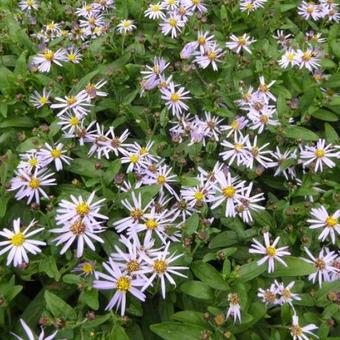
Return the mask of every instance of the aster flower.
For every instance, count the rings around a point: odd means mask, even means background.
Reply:
[[[280,150],[278,146],[277,146],[275,151],[271,152],[270,154],[275,160],[271,162],[272,163],[268,166],[275,168],[275,171],[274,176],[279,176],[277,175],[283,174],[287,181],[290,178],[295,178],[296,174],[295,167],[291,166],[287,168],[282,168],[281,165],[282,165],[284,161],[291,159],[297,159],[296,150],[286,150],[283,152]]]
[[[95,247],[92,240],[102,243],[105,241],[96,235],[104,231],[99,222],[84,223],[86,222],[80,218],[77,220],[73,220],[65,222],[61,228],[55,228],[50,230],[51,233],[62,234],[56,238],[52,241],[58,246],[63,243],[64,245],[60,252],[61,255],[65,253],[76,240],[77,244],[77,256],[78,258],[82,256],[84,251],[84,245],[86,244],[91,250],[96,251]]]
[[[196,10],[201,13],[204,13],[208,11],[207,6],[206,8],[205,4],[203,0],[182,0],[183,5],[191,10]]]
[[[89,107],[92,105],[89,102],[89,97],[86,91],[82,90],[77,94],[75,95],[65,96],[65,98],[57,97],[55,98],[58,103],[54,104],[51,105],[51,108],[61,110],[57,113],[58,117],[62,116],[66,111],[70,111],[79,119],[80,119],[87,115],[89,111]]]
[[[56,23],[53,21],[45,25],[43,29],[45,34],[48,38],[48,40],[52,40],[52,39],[62,36],[61,25],[60,23]]]
[[[253,142],[252,142],[248,139],[247,138],[246,145],[246,149],[247,149],[249,153],[249,157],[246,158],[245,165],[250,168],[253,168],[255,161],[256,161],[265,168],[271,167],[272,163],[272,162],[271,158],[270,158],[265,155],[271,154],[271,150],[263,150],[271,143],[266,143],[261,146],[257,146],[257,136],[255,136]]]
[[[314,265],[316,271],[308,276],[308,280],[313,281],[311,282],[315,283],[317,279],[320,287],[321,287],[323,281],[331,281],[331,275],[339,273],[339,269],[332,266],[333,262],[337,257],[336,253],[332,251],[325,254],[325,250],[326,249],[322,248],[319,254],[318,258],[314,257],[308,248],[304,247],[305,252],[306,252],[310,259],[303,258],[306,262]]]
[[[79,49],[73,46],[74,47],[71,47],[65,51],[65,55],[68,61],[74,64],[78,64],[82,60],[82,56]]]
[[[224,141],[220,144],[228,150],[219,153],[219,154],[222,158],[224,161],[228,161],[228,165],[229,165],[233,164],[234,160],[236,160],[236,164],[239,165],[243,165],[248,163],[250,156],[250,154],[246,147],[246,145],[248,141],[249,136],[248,135],[244,136],[240,133],[239,135],[235,134],[233,143],[232,143],[227,140]]]
[[[181,0],[163,0],[162,3],[162,4],[166,10],[171,11],[173,11],[177,9],[179,5],[179,1]]]
[[[80,276],[84,276],[86,277],[94,274],[95,273],[96,263],[93,261],[85,261],[80,263],[71,271],[75,273],[80,273]]]
[[[52,146],[47,143],[45,143],[45,148],[43,148],[39,151],[39,155],[40,155],[44,163],[47,165],[53,162],[54,162],[56,170],[57,171],[63,170],[63,166],[62,162],[64,162],[69,165],[72,158],[63,154],[67,153],[66,152],[66,150],[63,150],[64,145],[61,143],[55,144],[57,145]]]
[[[317,21],[318,20],[322,17],[322,15],[319,9],[319,6],[312,2],[310,2],[302,1],[298,8],[298,14],[304,18],[305,20],[312,19]]]
[[[278,291],[277,287],[275,283],[272,283],[270,287],[267,289],[259,288],[258,291],[257,296],[263,300],[261,301],[267,305],[275,305],[279,303],[278,292]]]
[[[294,314],[293,317],[292,325],[290,327],[290,333],[293,338],[293,340],[309,340],[311,335],[317,338],[319,338],[314,334],[311,332],[319,328],[316,325],[312,324],[307,325],[302,327],[299,325],[299,320],[298,316]]]
[[[106,220],[109,218],[99,212],[105,199],[102,199],[94,203],[93,202],[95,195],[95,190],[90,195],[86,201],[80,196],[77,198],[73,195],[70,196],[71,201],[66,200],[62,199],[58,206],[56,220],[58,225],[64,225],[70,223],[74,223],[80,221],[87,226],[95,225],[99,224],[97,220]]]
[[[253,238],[253,242],[254,242],[249,250],[249,253],[254,254],[259,254],[266,255],[260,260],[256,262],[259,266],[268,261],[268,273],[274,272],[275,266],[274,264],[275,260],[279,262],[284,266],[287,267],[287,265],[281,258],[281,257],[290,255],[290,252],[286,250],[288,250],[288,246],[277,248],[276,247],[281,237],[277,237],[271,245],[269,238],[269,232],[263,233],[265,246],[263,246],[260,242]]]
[[[149,258],[145,258],[145,262],[150,266],[146,273],[152,273],[150,277],[147,282],[146,281],[141,291],[145,291],[153,282],[157,278],[159,278],[161,283],[161,291],[163,299],[165,299],[166,293],[166,280],[172,285],[176,286],[175,281],[170,274],[186,278],[186,276],[179,271],[188,269],[187,267],[181,266],[175,266],[171,264],[178,259],[183,256],[183,254],[175,255],[175,253],[170,255],[169,249],[170,243],[167,243],[164,248],[165,249],[154,254]]]
[[[185,22],[183,21],[181,17],[175,14],[171,13],[169,17],[165,18],[161,24],[160,23],[161,30],[164,35],[168,35],[171,33],[171,38],[176,38],[178,33],[180,33],[182,28],[185,26]]]
[[[104,269],[106,270],[108,274],[103,273],[96,271],[96,279],[93,283],[93,287],[100,290],[114,290],[115,292],[109,303],[106,308],[106,310],[110,310],[116,306],[116,310],[120,309],[120,313],[122,317],[125,313],[126,305],[126,295],[128,292],[141,301],[145,301],[146,295],[138,288],[145,285],[145,280],[138,278],[132,278],[131,276],[124,274],[116,263],[110,258],[109,258],[108,262],[103,264]]]
[[[33,94],[31,95],[30,100],[33,105],[37,108],[39,109],[45,106],[49,106],[47,105],[50,104],[49,96],[50,97],[52,91],[47,91],[46,88],[43,88],[42,94],[35,90]]]
[[[296,59],[300,69],[304,67],[308,69],[310,71],[314,71],[312,70],[317,69],[320,67],[319,60],[319,55],[318,51],[311,48],[308,48],[306,51],[298,50],[296,54]]]
[[[49,178],[55,175],[53,173],[49,173],[46,169],[42,168],[43,169],[35,169],[33,174],[29,173],[22,169],[19,169],[17,173],[16,172],[17,177],[11,180],[11,186],[9,191],[19,190],[15,196],[18,201],[26,197],[27,199],[27,204],[30,204],[32,202],[33,198],[37,204],[40,204],[40,195],[44,196],[47,199],[49,199],[47,194],[43,189],[43,187],[56,185],[55,178]]]
[[[252,54],[251,49],[250,51],[249,46],[255,42],[257,41],[254,39],[253,39],[245,33],[241,36],[237,37],[236,35],[232,34],[230,37],[231,41],[226,43],[226,47],[238,54],[243,50],[247,51],[248,53]]]
[[[132,20],[126,19],[122,19],[124,20],[121,20],[117,27],[117,31],[121,34],[125,34],[129,32],[131,32],[137,28],[135,24],[134,26],[134,21]]]
[[[178,87],[172,82],[171,81],[168,88],[161,88],[161,92],[162,94],[161,98],[166,101],[166,105],[169,110],[171,109],[173,116],[177,116],[183,112],[184,111],[186,111],[190,108],[185,104],[184,100],[189,99],[190,99],[190,95],[188,97],[189,91],[185,91],[185,87],[180,87],[177,91],[176,87]]]
[[[231,121],[229,125],[225,125],[221,126],[221,131],[228,131],[227,137],[229,137],[233,134],[241,133],[239,132],[246,127],[249,121],[249,120],[244,117],[240,116],[241,117],[236,117],[235,119]]]
[[[281,68],[285,69],[289,67],[290,66],[298,65],[299,63],[297,51],[292,48],[287,49],[281,57],[281,58],[278,62]]]
[[[295,300],[300,301],[301,299],[299,295],[291,291],[295,284],[295,282],[294,281],[290,282],[286,287],[282,282],[280,283],[275,280],[274,283],[276,287],[277,293],[280,296],[277,302],[277,303],[281,305],[287,303],[295,310],[293,305],[293,301]]]
[[[202,180],[201,180],[199,185],[192,187],[182,187],[181,192],[181,196],[186,202],[188,206],[192,208],[197,207],[199,208],[203,206],[203,204],[209,202],[212,198],[213,191],[211,183],[206,183]]]
[[[39,71],[42,72],[49,72],[51,67],[52,63],[54,63],[59,66],[62,66],[61,61],[67,61],[65,54],[65,52],[63,49],[59,49],[55,52],[49,49],[45,49],[44,51],[38,54],[32,59],[32,63],[37,66]]]
[[[330,215],[327,211],[323,205],[319,208],[313,208],[311,211],[312,219],[308,219],[307,221],[310,225],[309,229],[313,229],[324,228],[319,237],[322,242],[326,239],[329,235],[334,245],[336,241],[336,234],[340,235],[340,225],[338,220],[340,215],[340,210],[338,210],[333,214]]]
[[[8,240],[0,242],[0,247],[4,247],[0,251],[0,256],[8,252],[6,265],[9,266],[12,262],[15,267],[20,265],[24,262],[28,264],[29,260],[27,253],[35,255],[41,252],[41,250],[39,247],[47,245],[42,241],[31,239],[32,236],[37,234],[44,230],[44,228],[40,228],[30,231],[31,228],[35,226],[37,222],[33,219],[30,223],[24,230],[21,230],[20,225],[20,218],[13,220],[13,231],[6,228],[0,231],[0,235]]]
[[[100,80],[99,82],[95,83],[91,83],[91,82],[87,84],[84,90],[85,90],[88,95],[88,97],[92,100],[98,97],[105,97],[109,94],[107,92],[101,91],[99,90],[108,82],[105,80]]]
[[[152,4],[150,4],[148,8],[144,13],[145,17],[152,19],[165,19],[165,15],[163,11],[165,8],[164,4],[159,2],[158,3]]]
[[[34,339],[43,340],[51,340],[55,339],[58,330],[53,333],[50,335],[45,337],[45,332],[43,328],[41,328],[41,332],[38,337],[38,338],[34,336],[33,332],[23,319],[20,319],[20,323],[23,328],[24,332],[25,332],[26,338],[23,338],[14,333],[11,332],[12,335],[15,336],[16,339],[21,340],[36,340]]]
[[[154,57],[154,63],[152,66],[146,65],[146,70],[141,72],[144,75],[143,80],[145,81],[147,89],[149,90],[159,85],[161,79],[160,77],[169,65],[163,58],[158,57]]]
[[[230,293],[229,295],[228,293],[228,298],[229,306],[226,317],[233,316],[234,322],[235,324],[237,321],[237,320],[241,323],[240,301],[239,297],[237,293]]]
[[[22,11],[23,10],[24,12],[37,11],[39,7],[39,3],[35,0],[21,0],[18,4],[18,5]]]
[[[301,149],[300,156],[300,161],[304,167],[311,165],[313,166],[315,172],[322,171],[324,170],[324,166],[331,168],[335,167],[335,162],[330,158],[337,157],[335,150],[331,144],[326,145],[326,141],[323,139],[319,139],[316,146],[306,146]]]
[[[23,154],[20,155],[21,160],[17,167],[17,169],[22,169],[30,173],[35,170],[44,168],[47,165],[40,153],[36,149],[32,149]]]
[[[264,99],[265,101],[268,100],[276,101],[276,97],[270,92],[270,88],[273,86],[276,81],[274,80],[270,82],[267,84],[263,76],[260,76],[259,80],[260,82],[260,84],[256,92],[259,97]]]
[[[221,48],[220,49],[216,43],[212,43],[212,44],[208,46],[203,54],[199,52],[196,56],[194,60],[200,67],[204,69],[208,67],[211,64],[214,71],[218,71],[217,63],[221,62],[220,58],[221,58],[223,54],[223,50]]]

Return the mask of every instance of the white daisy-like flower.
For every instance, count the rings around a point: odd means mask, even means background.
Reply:
[[[240,133],[242,129],[244,129],[247,125],[249,121],[249,120],[244,117],[240,116],[241,117],[237,117],[231,121],[229,125],[225,125],[221,126],[221,131],[228,131],[227,136],[228,137],[229,137],[234,134]]]
[[[248,163],[249,159],[250,158],[251,158],[249,150],[246,147],[248,140],[249,136],[248,135],[244,136],[240,133],[239,135],[235,134],[233,143],[232,143],[227,140],[223,141],[221,145],[228,150],[219,153],[219,154],[222,158],[224,161],[228,161],[228,165],[231,165],[236,159],[236,164],[239,165],[244,165]]]
[[[65,51],[65,55],[68,61],[74,64],[78,64],[82,60],[82,56],[79,49],[73,46],[74,47],[71,47]]]
[[[117,27],[117,31],[122,34],[127,34],[125,33],[131,32],[135,29],[137,28],[135,24],[134,26],[134,21],[132,20],[126,19],[122,19],[124,20],[121,20]]]
[[[92,100],[98,97],[105,97],[109,94],[107,92],[101,91],[99,90],[108,82],[105,80],[100,80],[99,82],[95,83],[91,83],[91,82],[87,84],[84,90],[85,90],[91,100]]]
[[[47,91],[46,88],[44,88],[41,95],[38,91],[35,90],[33,94],[31,95],[30,100],[33,105],[37,108],[39,109],[45,106],[49,106],[47,105],[50,104],[49,96],[50,97],[52,91]]]
[[[77,199],[74,195],[70,195],[71,201],[65,200],[63,199],[59,204],[59,208],[57,209],[57,213],[56,220],[58,225],[63,225],[76,222],[80,220],[87,226],[96,225],[99,221],[108,219],[108,217],[104,215],[99,213],[99,209],[100,210],[105,199],[101,199],[93,203],[95,195],[95,190],[90,195],[86,201],[79,195]]]
[[[52,63],[54,63],[59,66],[62,66],[61,62],[63,61],[66,62],[67,60],[65,55],[65,51],[63,49],[59,49],[55,52],[49,49],[45,49],[42,53],[37,54],[32,60],[32,63],[37,66],[39,71],[42,72],[49,72],[51,67]]]
[[[105,145],[107,150],[109,151],[113,151],[113,153],[117,156],[119,156],[119,153],[123,155],[126,153],[126,148],[127,144],[124,144],[130,133],[127,129],[119,136],[116,134],[113,127],[110,127],[107,133],[105,134],[106,140],[99,143]],[[106,158],[109,158],[108,154]]]
[[[50,108],[60,110],[57,115],[59,117],[63,115],[67,111],[72,112],[80,119],[87,115],[89,111],[89,107],[91,106],[90,100],[88,94],[84,89],[75,95],[65,96],[65,98],[57,97],[55,98],[58,103],[52,104]]]
[[[145,291],[153,282],[157,278],[159,278],[161,283],[161,291],[163,299],[165,299],[166,293],[166,280],[172,285],[176,286],[175,281],[170,274],[186,278],[188,277],[179,271],[189,269],[183,266],[176,266],[171,264],[178,259],[183,256],[183,254],[175,255],[175,253],[170,255],[169,250],[170,243],[167,243],[164,250],[158,252],[153,254],[149,258],[145,258],[145,262],[150,266],[146,273],[153,273],[148,280],[143,286],[142,291]]]
[[[279,176],[277,175],[283,174],[284,176],[287,180],[290,178],[295,178],[296,176],[295,166],[291,166],[287,168],[282,169],[281,165],[282,165],[284,161],[291,159],[297,159],[296,150],[286,150],[283,152],[280,150],[278,146],[277,146],[275,151],[271,152],[270,154],[275,160],[271,162],[272,163],[268,166],[275,168],[275,171],[274,176]]]
[[[43,189],[43,187],[56,185],[55,178],[49,178],[55,175],[54,173],[50,173],[44,168],[41,169],[35,169],[33,174],[29,173],[22,169],[19,169],[14,179],[12,179],[11,184],[9,191],[14,191],[19,189],[15,196],[18,201],[26,197],[27,197],[27,204],[30,204],[33,198],[37,204],[40,204],[40,195],[44,196],[48,201],[49,197]]]
[[[262,8],[267,1],[268,0],[241,0],[240,3],[240,10],[243,12],[247,12],[248,15],[252,12],[259,8]]]
[[[161,98],[165,100],[166,102],[165,104],[169,110],[171,109],[173,115],[176,116],[180,115],[183,111],[187,111],[189,109],[188,105],[185,104],[184,100],[190,99],[191,97],[187,95],[189,95],[189,91],[185,91],[185,87],[181,87],[178,89],[176,89],[177,85],[176,85],[172,82],[170,82],[169,86],[166,88],[161,88],[161,92],[162,94]]]
[[[337,154],[331,143],[327,145],[325,139],[319,139],[316,146],[310,146],[306,145],[305,147],[301,149],[300,156],[300,162],[302,163],[303,167],[307,167],[313,163],[313,167],[315,172],[322,171],[324,170],[324,166],[327,167],[332,168],[336,166],[335,162],[330,158],[337,158]]]
[[[339,269],[333,266],[333,261],[337,258],[337,254],[332,251],[324,253],[326,249],[322,248],[319,254],[318,258],[314,257],[308,248],[304,247],[305,252],[306,252],[310,259],[302,258],[307,262],[313,264],[316,270],[316,271],[308,276],[308,280],[312,281],[314,284],[318,279],[319,286],[321,287],[323,281],[331,281],[331,275],[339,273]]]
[[[52,40],[53,39],[61,36],[62,34],[61,24],[60,23],[56,23],[53,21],[45,25],[43,29],[45,34],[48,38],[48,40]]]
[[[338,210],[333,214],[328,213],[324,206],[319,207],[321,208],[313,208],[311,211],[312,219],[308,219],[307,221],[310,225],[309,229],[313,229],[324,228],[319,237],[320,241],[324,241],[329,235],[334,245],[336,241],[336,235],[340,235],[340,224],[339,222],[340,210]]]
[[[317,21],[318,20],[322,17],[322,12],[320,12],[320,10],[319,5],[315,4],[316,3],[310,2],[302,1],[298,8],[298,14],[301,16],[306,20],[312,19]]]
[[[173,13],[171,13],[169,17],[164,19],[162,23],[160,24],[161,30],[164,35],[167,35],[171,33],[171,38],[176,38],[178,33],[180,33],[182,28],[185,26],[185,21],[182,20],[181,17]]]
[[[108,262],[103,264],[104,269],[106,270],[108,274],[103,273],[96,271],[96,279],[93,283],[93,287],[100,290],[111,290],[115,291],[113,296],[107,305],[106,310],[110,310],[116,306],[116,310],[120,309],[121,316],[125,315],[126,303],[126,294],[129,292],[138,299],[145,302],[146,295],[138,288],[145,286],[145,280],[140,278],[133,278],[128,275],[123,273],[118,264],[114,263],[113,259],[109,258]]]
[[[309,48],[305,51],[299,50],[296,53],[296,60],[299,67],[301,69],[304,67],[308,69],[311,73],[314,69],[319,69],[320,66],[319,61],[320,60],[318,51],[313,49],[314,48]]]
[[[277,286],[274,284],[276,283],[272,283],[270,287],[267,289],[259,288],[258,291],[257,296],[263,300],[261,301],[267,305],[274,305],[278,304],[278,293]]]
[[[230,293],[229,295],[228,293],[228,298],[229,306],[226,317],[233,316],[233,320],[235,324],[238,320],[241,323],[240,299],[237,293]]]
[[[39,8],[39,3],[35,0],[21,0],[18,4],[21,10],[26,11],[24,12],[37,11]]]
[[[82,7],[78,8],[77,8],[75,12],[77,16],[87,18],[95,15],[98,14],[99,11],[98,4],[94,3],[86,4],[88,3],[83,3]]]
[[[45,168],[47,164],[46,163],[41,156],[41,154],[36,149],[32,149],[23,154],[20,155],[21,160],[17,167],[17,169],[22,169],[30,173],[36,169],[40,169]]]
[[[252,53],[249,47],[252,44],[256,42],[256,40],[251,38],[250,36],[245,33],[241,36],[237,37],[236,35],[232,34],[230,37],[231,41],[226,43],[226,47],[233,51],[234,52],[239,54],[242,50],[244,50],[251,54],[253,54]]]
[[[204,13],[208,11],[207,6],[206,8],[205,4],[203,0],[182,0],[183,5],[191,10],[196,10],[201,13]]]
[[[287,303],[295,310],[293,304],[294,300],[300,301],[301,299],[299,295],[291,291],[295,284],[295,282],[294,281],[290,282],[286,287],[283,282],[277,282],[275,279],[274,283],[276,287],[277,293],[280,297],[277,302],[277,303],[281,305]]]
[[[307,325],[302,327],[299,325],[299,320],[298,316],[294,313],[293,318],[292,324],[290,327],[290,333],[293,338],[293,340],[311,340],[310,336],[315,336],[313,337],[319,338],[311,331],[313,331],[319,328],[316,325],[312,324]]]
[[[212,44],[208,46],[203,54],[199,52],[196,56],[194,60],[200,67],[204,69],[206,68],[211,64],[214,71],[217,71],[218,69],[217,63],[221,63],[221,59],[220,59],[223,55],[223,51],[216,43],[212,43]]]
[[[276,126],[280,125],[280,122],[276,119],[274,117],[276,114],[276,109],[265,105],[266,106],[263,106],[260,112],[254,111],[256,110],[250,111],[248,112],[247,117],[251,120],[250,129],[254,130],[258,130],[258,134],[260,134],[264,131],[267,126]]]
[[[252,142],[248,139],[246,142],[246,147],[249,152],[249,156],[246,160],[246,161],[245,165],[250,168],[252,169],[254,165],[255,161],[256,161],[265,168],[272,166],[272,159],[266,156],[266,155],[271,154],[271,150],[265,150],[265,148],[271,143],[266,143],[261,146],[257,146],[257,134],[254,138],[253,142]]]
[[[256,262],[259,266],[263,264],[268,260],[268,273],[274,272],[275,266],[274,264],[275,260],[279,262],[287,268],[287,263],[283,261],[281,257],[290,255],[290,252],[286,250],[288,250],[288,246],[277,248],[276,247],[281,237],[277,237],[271,245],[269,235],[269,233],[267,232],[263,234],[265,246],[263,246],[260,242],[253,238],[253,242],[254,242],[249,250],[249,253],[254,254],[259,254],[266,255],[260,260]]]
[[[24,332],[25,332],[26,338],[23,338],[14,333],[11,332],[12,335],[16,337],[16,339],[21,340],[36,340],[34,339],[43,340],[51,340],[55,339],[56,335],[58,332],[58,330],[53,333],[50,335],[45,337],[45,332],[43,328],[41,326],[41,331],[38,337],[35,337],[35,336],[30,328],[23,319],[20,319],[20,323],[23,328]]]
[[[59,171],[63,169],[63,163],[61,162],[64,162],[69,165],[72,158],[68,156],[64,155],[67,151],[63,149],[64,145],[61,143],[55,144],[57,145],[52,146],[47,143],[45,143],[45,148],[43,148],[39,151],[39,155],[40,155],[43,161],[47,165],[53,162],[57,171]]]
[[[186,201],[188,206],[191,208],[198,207],[202,207],[204,203],[207,203],[211,201],[213,192],[214,192],[213,188],[211,183],[205,183],[204,183],[203,179],[199,185],[192,187],[182,187],[181,190],[181,197]]]
[[[84,251],[84,245],[86,244],[91,250],[95,251],[95,247],[93,241],[104,243],[104,240],[96,234],[103,232],[104,228],[100,224],[100,222],[85,223],[83,219],[79,219],[74,221],[74,220],[67,222],[60,228],[55,228],[50,230],[51,233],[62,234],[53,240],[57,245],[64,244],[64,245],[60,252],[61,255],[65,253],[71,246],[76,240],[77,243],[77,256],[78,258],[82,256]]]
[[[31,239],[30,238],[40,232],[44,230],[44,228],[40,228],[30,231],[31,228],[36,225],[37,222],[33,219],[30,223],[24,230],[21,230],[20,225],[20,218],[13,220],[13,231],[6,228],[0,231],[0,235],[8,240],[0,242],[0,247],[5,247],[0,250],[0,256],[8,252],[6,265],[9,266],[13,262],[13,266],[18,266],[25,262],[26,263],[30,262],[27,253],[35,255],[41,252],[40,246],[44,246],[47,244],[42,241]]]
[[[144,86],[149,90],[153,89],[154,87],[158,86],[161,81],[161,76],[166,69],[169,65],[163,58],[158,57],[154,57],[154,63],[152,66],[146,65],[146,70],[141,72],[143,75]]]
[[[256,93],[259,97],[265,99],[263,100],[267,101],[271,100],[275,102],[276,101],[276,97],[270,92],[270,88],[274,85],[276,81],[274,80],[270,82],[267,84],[263,76],[260,76],[259,78],[260,84],[256,92]]]
[[[179,5],[180,0],[163,0],[162,3],[162,4],[166,10],[171,11],[173,11],[177,9]]]
[[[245,182],[243,181],[239,182],[238,177],[232,177],[229,171],[226,177],[225,173],[220,172],[216,174],[216,181],[213,185],[216,191],[214,195],[210,200],[212,204],[210,209],[214,209],[226,201],[225,216],[228,217],[234,217],[236,214],[235,206],[237,201],[236,200],[240,193],[240,191],[243,187]]]
[[[148,8],[144,13],[145,17],[152,19],[165,19],[165,15],[163,11],[165,8],[164,4],[159,2],[158,3],[152,4],[150,4]]]

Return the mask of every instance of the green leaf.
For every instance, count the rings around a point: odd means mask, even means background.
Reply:
[[[39,271],[44,272],[51,278],[53,278],[57,281],[59,281],[60,277],[60,273],[59,272],[56,264],[55,259],[53,256],[49,256],[47,257],[42,259],[39,263]]]
[[[45,291],[44,297],[45,297],[46,304],[46,308],[50,311],[53,316],[57,317],[61,317],[69,319],[76,319],[77,317],[76,313],[73,309],[73,308],[60,298],[56,295],[48,291]]]
[[[79,297],[79,301],[80,301],[90,307],[91,309],[96,310],[99,308],[98,291],[95,289],[89,288],[82,291]]]
[[[183,229],[187,235],[192,235],[197,230],[199,223],[199,217],[197,213],[193,213],[185,222]]]
[[[246,282],[252,280],[260,275],[264,272],[266,271],[267,265],[263,263],[260,267],[257,263],[257,260],[252,262],[241,266],[238,272],[237,272],[239,280],[242,282]]]
[[[129,338],[124,329],[120,325],[116,324],[113,328],[111,332],[111,339],[124,340],[129,340]]]
[[[338,119],[337,115],[329,111],[325,110],[319,110],[312,113],[310,114],[314,117],[320,120],[334,122],[338,120]]]
[[[227,283],[224,281],[220,273],[211,265],[207,263],[205,263],[201,261],[195,261],[191,266],[191,268],[195,276],[212,288],[220,290],[224,290],[224,291],[228,289]]]
[[[319,139],[319,136],[313,132],[303,127],[297,126],[289,126],[291,127],[287,127],[284,131],[286,137],[294,139],[298,139],[314,141]]]
[[[111,314],[107,314],[105,315],[96,315],[96,318],[93,320],[86,321],[86,322],[82,327],[82,328],[87,329],[94,328],[104,323],[111,318]]]
[[[16,127],[29,128],[33,127],[35,125],[34,121],[30,118],[25,116],[21,117],[17,117],[5,119],[1,124],[0,122],[0,128]]]
[[[195,311],[190,311],[184,310],[186,311],[181,311],[174,314],[171,317],[173,320],[178,321],[185,323],[200,325],[204,327],[207,323],[204,319],[203,317],[203,313]]]
[[[174,322],[164,322],[157,324],[150,325],[150,329],[161,338],[167,340],[197,340],[201,338],[201,335],[205,328],[201,326],[197,325],[189,324]]]
[[[193,281],[187,280],[189,281],[185,281],[180,287],[180,290],[184,293],[195,298],[205,300],[212,300],[214,296],[213,291],[209,286],[202,282],[198,281]]]
[[[280,263],[276,262],[275,265],[275,269],[274,273],[269,274],[270,277],[289,276],[303,276],[311,274],[311,273],[315,272],[315,269],[313,265],[307,262],[300,258],[290,256],[283,259],[287,264],[287,268]]]
[[[84,159],[76,158],[75,160],[74,158],[70,165],[66,166],[65,169],[70,172],[83,176],[93,178],[97,178],[98,176],[102,176],[104,172],[100,169],[96,169],[96,165],[97,161],[93,159]]]
[[[236,244],[238,241],[237,233],[233,231],[225,231],[221,233],[220,233],[216,236],[210,241],[209,246],[210,249],[223,247],[227,247],[231,245]]]
[[[330,143],[334,143],[338,141],[339,139],[339,137],[336,131],[329,123],[325,123],[325,134],[326,140]]]

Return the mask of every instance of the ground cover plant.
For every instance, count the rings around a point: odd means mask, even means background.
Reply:
[[[0,334],[1,339],[167,339],[172,340],[217,339],[340,339],[340,261],[339,246],[340,224],[340,143],[339,139],[340,97],[340,51],[339,6],[335,1],[227,0],[96,0],[92,2],[64,0],[0,0]]]

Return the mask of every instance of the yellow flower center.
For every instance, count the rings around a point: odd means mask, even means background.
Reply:
[[[327,217],[326,222],[327,227],[328,227],[332,228],[336,226],[338,221],[337,220],[337,219],[332,216],[328,216],[330,217]]]
[[[73,96],[69,96],[71,97],[66,97],[66,101],[69,106],[70,106],[76,103],[77,101],[77,99]]]
[[[176,93],[171,94],[170,100],[174,102],[176,102],[180,100],[180,96],[179,94],[175,92]]]
[[[166,177],[162,175],[160,175],[159,177],[158,175],[157,182],[158,184],[162,185],[166,183]]]
[[[71,126],[75,126],[79,125],[80,121],[79,120],[76,116],[74,116],[70,118],[69,122]]]
[[[266,302],[273,303],[276,301],[276,296],[272,291],[268,290],[267,289],[264,293],[264,298]]]
[[[139,152],[141,154],[139,155],[144,155],[148,154],[148,149],[146,147],[142,147]]]
[[[46,26],[48,30],[55,30],[56,28],[56,24],[52,22],[52,23],[46,25],[48,26]]]
[[[270,246],[266,248],[267,254],[268,256],[273,257],[275,256],[277,252],[275,248],[275,247]]]
[[[34,158],[32,158],[29,160],[29,164],[33,167],[36,167],[38,164],[38,159]]]
[[[248,10],[252,10],[254,7],[255,6],[251,3],[247,3],[246,5],[246,9]]]
[[[45,50],[44,54],[43,52],[43,57],[48,61],[52,61],[54,57],[54,53],[50,50]]]
[[[95,22],[95,18],[91,17],[88,19],[88,23],[91,25],[94,25],[96,21]]]
[[[131,163],[136,164],[138,162],[139,158],[140,157],[136,154],[131,154],[129,158]]]
[[[40,185],[40,180],[36,178],[35,179],[34,177],[30,180],[29,185],[32,189],[38,189]]]
[[[228,300],[231,303],[229,304],[235,305],[239,304],[240,301],[239,298],[238,294],[234,293],[230,294],[229,293]]]
[[[168,5],[174,5],[176,2],[176,0],[169,0],[167,1]]]
[[[170,18],[169,21],[169,25],[172,27],[176,27],[177,23],[177,20],[173,18]]]
[[[238,152],[242,151],[244,149],[244,145],[240,143],[236,143],[234,146],[234,149]]]
[[[78,220],[70,226],[70,231],[75,235],[80,235],[86,232],[86,227],[84,223],[80,220]]]
[[[304,53],[303,54],[302,60],[303,58],[303,60],[308,62],[309,61],[313,58],[312,57],[311,53],[307,52],[306,52]]]
[[[268,123],[269,119],[269,117],[267,115],[263,114],[260,116],[260,119],[261,123],[266,124]]]
[[[153,73],[158,74],[156,75],[160,74],[160,67],[158,65],[154,65],[152,69],[153,71]]]
[[[129,273],[134,272],[139,270],[140,269],[140,265],[139,265],[138,261],[134,260],[132,260],[127,263],[127,269]]]
[[[319,259],[319,258],[315,260],[314,265],[316,269],[317,267],[317,270],[323,270],[326,266],[325,261],[321,259]]]
[[[85,274],[89,274],[93,272],[94,270],[94,269],[92,264],[88,262],[84,263],[82,266],[82,270]]]
[[[321,158],[325,156],[325,151],[322,149],[319,149],[315,150],[315,155],[317,158]]]
[[[290,289],[286,288],[284,290],[283,288],[281,295],[282,293],[282,296],[286,299],[290,299],[291,297],[291,293]]]
[[[198,43],[201,45],[204,45],[206,42],[206,40],[204,36],[200,36],[198,39]]]
[[[158,226],[158,222],[156,220],[152,219],[148,219],[145,224],[146,224],[147,229],[152,230],[156,229]]]
[[[39,103],[42,105],[44,105],[48,103],[48,98],[44,96],[41,96],[39,99]]]
[[[301,337],[303,333],[303,332],[302,328],[298,325],[292,325],[290,328],[291,334],[296,337]]]
[[[26,3],[27,6],[32,7],[33,5],[33,0],[27,0]]]
[[[16,247],[21,246],[25,241],[25,237],[23,233],[20,232],[12,236],[11,240],[11,244]]]
[[[233,130],[238,130],[239,128],[239,122],[237,120],[233,120],[231,123],[231,125],[230,125]]]
[[[235,189],[233,186],[229,186],[223,189],[223,195],[228,198],[232,198],[234,195],[236,190]]]
[[[61,155],[62,154],[60,150],[55,148],[56,149],[52,149],[51,152],[51,156],[54,158],[59,158]]]
[[[159,12],[160,10],[160,6],[157,4],[153,5],[151,5],[151,11],[154,12]]]
[[[215,60],[217,56],[216,52],[212,51],[210,51],[209,50],[208,55],[209,60]]]
[[[70,53],[67,57],[69,61],[74,62],[76,61],[76,55],[71,53],[71,55]]]
[[[121,292],[125,292],[129,290],[131,287],[130,279],[126,276],[122,276],[117,279],[116,286],[117,290]]]
[[[287,57],[289,61],[293,61],[295,57],[295,54],[291,52],[289,53],[288,53]]]
[[[84,11],[90,12],[92,10],[92,6],[90,5],[86,5],[84,9],[86,10]]]
[[[239,45],[243,46],[246,45],[246,39],[242,37],[241,37],[239,38],[238,39]]]
[[[80,203],[76,206],[76,210],[77,214],[78,214],[82,216],[87,215],[90,211],[90,207],[86,202],[82,202]]]
[[[140,209],[134,209],[130,212],[130,216],[135,220],[137,220],[141,219],[141,218],[143,215],[143,211]]]
[[[197,5],[201,4],[200,3],[200,0],[192,0],[192,4]]]
[[[306,10],[309,14],[313,13],[314,9],[314,6],[308,6],[306,9]]]
[[[165,261],[161,260],[155,260],[154,263],[153,267],[155,272],[159,274],[160,274],[164,273],[167,269],[167,263]]]
[[[196,192],[194,195],[195,200],[200,201],[202,201],[204,199],[205,195],[201,192]]]
[[[267,92],[268,90],[268,86],[266,84],[262,84],[259,86],[259,90],[262,92]]]

